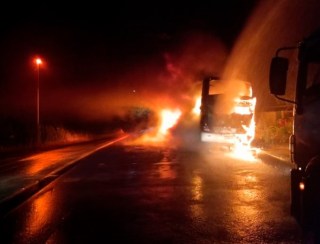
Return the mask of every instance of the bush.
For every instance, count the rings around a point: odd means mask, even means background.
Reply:
[[[45,144],[61,144],[66,143],[83,141],[91,139],[90,138],[90,136],[86,133],[81,133],[73,131],[68,130],[60,126],[54,126],[50,125],[52,126],[46,126],[42,128],[42,143]]]

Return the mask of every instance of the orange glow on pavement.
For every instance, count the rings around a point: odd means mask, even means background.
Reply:
[[[62,161],[66,161],[64,160],[60,160],[65,157],[65,153],[61,150],[51,150],[53,151],[49,151],[40,153],[34,155],[20,160],[22,162],[26,163],[28,166],[25,173],[31,176],[35,174],[42,173],[40,172],[45,171],[50,167],[54,166],[57,162]]]
[[[48,191],[43,194],[37,198],[35,200],[33,203],[25,223],[25,235],[35,236],[42,232],[52,220],[55,216],[56,212],[55,206],[56,206],[55,202],[56,200],[54,194],[53,195],[51,191]]]

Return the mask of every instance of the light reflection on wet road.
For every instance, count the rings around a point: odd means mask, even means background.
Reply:
[[[44,191],[7,216],[1,224],[2,232],[8,242],[18,242],[22,238],[30,243],[92,243],[100,241],[111,243],[255,243],[299,243],[299,231],[297,225],[289,215],[289,167],[274,167],[266,164],[258,159],[254,162],[243,161],[227,156],[226,152],[203,149],[194,151],[189,149],[138,145],[116,145],[102,150],[84,159],[72,170],[46,187]]]
[[[121,140],[129,135],[124,135],[110,141],[103,140],[68,146],[56,149],[32,154],[32,155],[19,158],[8,159],[0,161],[0,201],[5,198],[13,194],[21,189],[42,179],[48,175],[53,174],[57,169],[65,167],[89,155],[98,149],[107,145],[114,140]]]

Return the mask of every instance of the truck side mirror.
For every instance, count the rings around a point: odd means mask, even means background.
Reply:
[[[271,94],[278,95],[285,95],[286,86],[287,74],[287,73],[289,62],[287,58],[279,57],[273,57],[272,60],[270,67],[269,78],[269,86]]]

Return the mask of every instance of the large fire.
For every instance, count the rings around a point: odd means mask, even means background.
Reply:
[[[181,115],[181,111],[179,109],[173,110],[167,109],[163,109],[161,112],[161,121],[159,129],[157,134],[164,135],[166,135],[167,134],[169,129],[173,127],[173,126],[177,124],[178,120]]]
[[[157,143],[161,142],[165,142],[170,139],[170,129],[172,129],[177,124],[182,113],[180,109],[160,109],[158,115],[159,119],[159,123],[157,125],[151,132],[144,135],[139,141],[150,143],[151,142],[157,142]]]
[[[212,115],[211,119],[215,124],[208,124],[201,130],[201,141],[216,142],[223,147],[227,146],[232,157],[240,158],[248,161],[256,159],[255,158],[256,149],[252,148],[251,144],[254,139],[255,133],[255,114],[256,98],[252,96],[252,92],[245,94],[239,94],[234,100],[226,99],[227,106],[219,104],[220,106],[217,114]],[[182,110],[178,108],[167,107],[158,109],[158,123],[153,127],[149,129],[143,136],[139,137],[138,141],[144,143],[165,143],[172,140],[172,129],[177,125],[182,114]],[[200,123],[201,108],[201,95],[198,93],[194,98],[194,106],[189,111],[193,122],[198,121],[197,123]],[[211,140],[202,140],[203,135],[209,134],[208,137]]]
[[[255,114],[254,114],[256,103],[256,98],[252,97],[245,99],[239,97],[234,99],[234,106],[232,109],[231,113],[242,115],[252,115],[250,123],[246,126],[247,125],[242,125],[243,129],[245,130],[245,134],[236,134],[235,139],[233,145],[230,149],[233,156],[246,160],[254,160],[254,156],[256,149],[251,148],[251,144],[254,139],[255,133]],[[199,117],[201,112],[200,106],[201,108],[201,96],[199,95],[195,97],[195,104],[192,110],[192,114]]]
[[[245,101],[246,104],[244,105],[241,100],[237,99],[235,103],[239,105],[234,107],[234,112],[240,114],[246,115],[247,114],[252,114],[252,117],[250,121],[249,126],[244,126],[243,124],[243,128],[247,132],[239,138],[241,139],[235,143],[233,150],[233,154],[238,158],[244,159],[247,160],[253,160],[255,156],[253,152],[257,151],[252,148],[251,149],[251,144],[254,139],[255,133],[255,116],[254,114],[256,102],[256,98],[252,98],[250,99]]]

